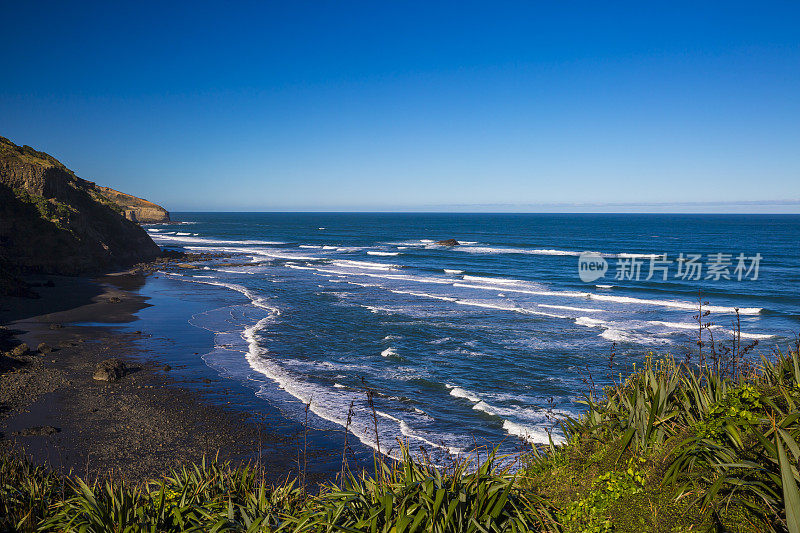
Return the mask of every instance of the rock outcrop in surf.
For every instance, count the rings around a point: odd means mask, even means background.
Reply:
[[[110,190],[78,177],[64,165],[53,157],[28,146],[19,146],[0,136],[0,279],[0,294],[15,293],[12,277],[19,274],[36,273],[73,275],[95,272],[151,260],[159,255],[160,249],[139,225],[126,215],[126,209],[108,196]]]
[[[459,246],[460,244],[457,240],[453,238],[437,241],[437,244],[443,246]]]

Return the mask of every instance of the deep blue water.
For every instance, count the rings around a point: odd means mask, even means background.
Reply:
[[[311,402],[312,424],[324,428],[344,425],[353,402],[352,432],[369,446],[376,442],[363,387],[374,388],[382,449],[403,438],[440,456],[465,452],[476,444],[497,443],[510,450],[521,438],[542,443],[557,416],[581,411],[575,402],[586,389],[583,379],[589,372],[599,384],[606,380],[612,343],[616,354],[614,372],[624,372],[651,351],[683,357],[697,339],[696,309],[699,289],[708,303],[715,341],[731,339],[734,306],[740,308],[743,343],[759,341],[755,353],[769,354],[774,348],[786,349],[800,328],[800,216],[632,215],[178,213],[173,217],[183,223],[147,226],[158,244],[195,251],[225,251],[234,256],[209,263],[205,268],[166,276],[172,283],[213,294],[212,310],[195,314],[190,323],[213,333],[216,348],[201,359],[221,373],[257,386],[258,393],[293,419],[304,417],[304,402]],[[590,250],[609,264],[605,276],[587,283],[578,276],[579,255]],[[700,280],[678,277],[678,255],[700,254]],[[666,254],[667,263],[653,262],[658,269],[649,281],[652,254]],[[640,279],[616,279],[621,264],[626,274],[640,268]],[[436,245],[434,241],[455,237],[462,245],[453,248]]]

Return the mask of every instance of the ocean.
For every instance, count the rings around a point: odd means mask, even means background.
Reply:
[[[175,223],[145,227],[158,245],[193,252],[224,252],[230,255],[180,272],[158,274],[161,282],[206,294],[213,302],[191,317],[190,324],[213,336],[214,350],[194,357],[226,377],[248,383],[257,395],[289,417],[322,429],[348,428],[363,444],[396,456],[399,440],[439,461],[469,453],[477,446],[496,446],[509,454],[530,442],[543,443],[561,438],[557,420],[581,413],[580,399],[594,383],[598,388],[652,354],[671,354],[681,359],[697,347],[699,297],[709,313],[706,341],[731,342],[738,307],[742,345],[757,342],[751,356],[789,348],[800,329],[800,215],[726,215],[256,213],[174,213]],[[459,246],[441,246],[436,241],[453,238]],[[374,391],[372,408],[367,401],[366,389]]]

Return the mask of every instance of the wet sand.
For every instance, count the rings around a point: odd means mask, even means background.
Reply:
[[[163,351],[164,339],[153,339],[147,331],[121,331],[112,324],[126,324],[136,328],[135,313],[150,304],[137,291],[146,281],[141,274],[120,274],[95,279],[46,277],[34,282],[44,284],[51,280],[53,287],[34,287],[41,299],[6,298],[0,301],[0,324],[6,325],[16,337],[6,338],[0,352],[25,341],[32,351],[22,356],[3,355],[0,364],[0,448],[26,454],[37,464],[46,464],[59,471],[70,471],[91,478],[112,474],[133,481],[164,475],[169,468],[218,454],[220,459],[236,462],[261,462],[269,478],[275,481],[298,474],[298,464],[308,463],[308,483],[329,480],[339,469],[343,436],[335,432],[307,431],[302,425],[284,418],[276,409],[261,409],[253,416],[249,397],[253,392],[212,372],[200,373],[182,370],[187,348],[173,342],[176,369],[170,368],[170,354]],[[97,363],[110,358],[123,358],[130,370],[121,380],[111,383],[94,380],[92,375]],[[35,348],[44,341],[53,351],[39,354]]]

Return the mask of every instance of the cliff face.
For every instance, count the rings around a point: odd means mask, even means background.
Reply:
[[[139,225],[125,216],[125,210],[106,196],[106,189],[78,177],[52,156],[26,146],[20,147],[0,136],[0,271],[35,272],[72,275],[125,266],[155,258],[160,252],[159,248]]]
[[[124,216],[130,220],[141,223],[158,223],[169,222],[170,220],[168,211],[162,207],[149,201],[105,187],[95,186],[98,191],[109,200],[119,206],[123,209]]]

